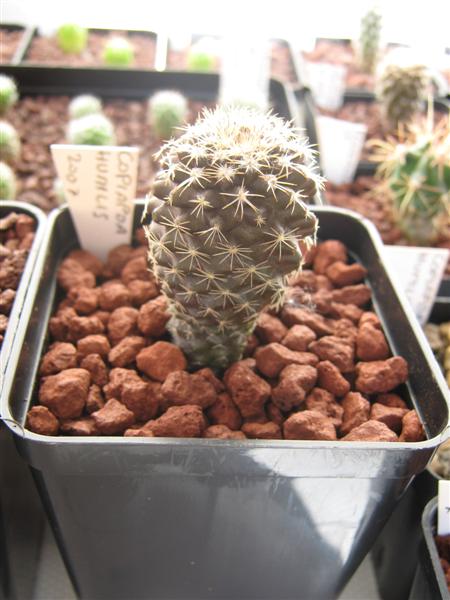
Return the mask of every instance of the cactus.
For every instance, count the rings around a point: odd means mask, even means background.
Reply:
[[[202,38],[193,44],[192,44],[188,52],[187,59],[187,67],[189,71],[209,72],[214,71],[217,66],[217,55],[215,50],[216,42],[214,39],[206,38]]]
[[[83,94],[73,98],[68,107],[69,116],[71,120],[79,118],[87,115],[94,114],[98,114],[102,112],[102,104],[100,99],[95,96],[87,94]]]
[[[119,37],[112,37],[105,44],[103,52],[103,60],[106,65],[114,67],[127,67],[131,65],[134,60],[134,48],[125,38]]]
[[[15,104],[18,99],[18,93],[16,85],[13,79],[6,75],[0,74],[0,115],[5,113],[9,108]]]
[[[63,183],[62,182],[60,178],[55,178],[54,182],[53,183],[53,193],[57,204],[60,205],[65,204],[66,200]]]
[[[241,357],[249,334],[253,331],[258,314],[265,306],[278,307],[283,302],[287,275],[300,268],[302,261],[298,240],[310,243],[315,239],[317,221],[305,204],[312,201],[322,184],[322,180],[315,170],[312,151],[298,133],[277,117],[250,109],[223,107],[214,112],[206,110],[196,124],[188,127],[182,135],[163,146],[157,156],[162,167],[156,176],[143,218],[144,229],[149,243],[151,268],[160,282],[172,315],[168,326],[174,340],[186,354],[192,366],[206,365],[221,370]]]
[[[73,144],[90,145],[111,145],[115,144],[115,137],[113,125],[109,119],[102,114],[91,114],[74,120],[69,123],[67,134],[68,141]]]
[[[358,50],[358,54],[360,66],[363,72],[370,74],[374,72],[378,60],[380,43],[381,25],[381,14],[374,8],[367,12],[361,21],[361,26]]]
[[[87,44],[88,30],[78,25],[71,23],[61,25],[58,29],[56,36],[58,45],[62,51],[68,54],[80,54],[85,48]]]
[[[15,175],[13,171],[6,163],[0,162],[0,200],[14,200],[16,196],[16,191],[17,187]]]
[[[15,161],[19,157],[21,149],[21,143],[17,132],[11,124],[5,121],[0,121],[0,160],[8,162]]]
[[[429,245],[437,242],[441,234],[450,223],[450,130],[448,117],[433,129],[428,123],[426,127],[418,126],[411,128],[405,140],[399,144],[395,142],[378,142],[379,153],[377,158],[382,160],[377,172],[377,177],[386,183],[392,203],[394,220],[407,239],[418,245]]]
[[[173,134],[175,129],[184,124],[188,115],[188,106],[186,98],[178,92],[174,91],[161,91],[154,94],[149,101],[149,121],[157,136],[163,139],[169,139]]]

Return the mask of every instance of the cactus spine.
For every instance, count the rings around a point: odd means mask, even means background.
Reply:
[[[381,15],[376,9],[372,9],[361,19],[361,27],[359,43],[359,60],[361,68],[365,73],[372,74],[374,71],[378,60],[380,44],[381,24],[382,20]]]
[[[312,202],[322,182],[315,171],[311,150],[303,139],[279,118],[246,108],[222,107],[213,112],[206,111],[196,124],[187,128],[183,135],[162,147],[158,156],[162,168],[156,176],[143,219],[150,250],[150,263],[168,301],[172,316],[168,326],[174,340],[186,354],[192,366],[207,365],[218,370],[241,358],[248,336],[254,328],[258,314],[264,307],[281,305],[284,297],[286,276],[301,266],[302,258],[297,241],[304,239],[310,243],[315,237],[317,220],[304,203]]]

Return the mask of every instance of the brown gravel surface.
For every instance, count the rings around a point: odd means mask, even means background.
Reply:
[[[19,44],[21,40],[24,33],[24,29],[16,30],[10,30],[6,28],[0,27],[0,63],[6,64],[10,63]]]

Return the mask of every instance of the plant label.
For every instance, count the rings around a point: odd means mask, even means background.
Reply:
[[[109,251],[115,246],[130,243],[132,239],[133,204],[136,193],[138,158],[138,149],[130,147],[96,146],[87,146],[63,144],[51,145],[52,156],[63,187],[65,199],[69,207],[82,248],[92,253],[102,260],[106,259]]]
[[[400,286],[404,290],[420,324],[423,325],[427,322],[437,295],[438,290],[449,258],[449,250],[440,248],[393,246],[384,246],[386,261],[392,268],[392,272]]]
[[[305,61],[305,66],[307,79],[307,83],[310,88],[315,101],[318,106],[324,109],[333,111],[337,110],[342,106],[345,92],[347,70],[344,66],[325,63],[318,63]]]
[[[450,480],[439,480],[438,485],[438,504],[437,527],[437,531],[438,535],[450,535]]]

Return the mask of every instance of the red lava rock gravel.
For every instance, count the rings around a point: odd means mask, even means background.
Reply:
[[[364,283],[365,268],[349,262],[346,248],[339,242],[330,240],[320,245],[307,262],[314,267],[295,277],[294,283],[301,283],[311,291],[309,305],[299,307],[295,303],[302,291],[293,284],[292,291],[297,291],[279,313],[269,312],[262,314],[243,359],[233,364],[220,376],[205,368],[190,373],[184,353],[171,342],[165,328],[168,317],[165,301],[153,277],[144,266],[142,251],[122,246],[111,251],[105,265],[100,265],[79,251],[73,251],[60,264],[58,279],[64,294],[50,321],[51,343],[41,361],[39,401],[28,413],[27,428],[44,435],[123,435],[127,437],[199,437],[229,440],[258,439],[268,440],[375,441],[418,441],[424,439],[424,432],[415,411],[409,409],[401,396],[401,386],[408,378],[408,366],[403,358],[390,355],[380,321],[370,309],[370,290]],[[80,303],[80,281],[92,295]],[[348,307],[353,320],[342,316],[335,305]]]

